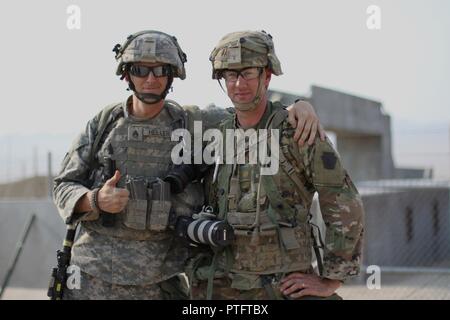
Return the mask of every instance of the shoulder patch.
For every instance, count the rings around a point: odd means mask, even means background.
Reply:
[[[322,154],[321,158],[325,169],[333,170],[335,168],[337,160],[338,160],[336,156],[333,152],[328,152],[324,151]]]
[[[345,172],[338,154],[328,140],[324,142],[316,140],[315,149],[313,159],[312,168],[313,184],[320,186],[342,186],[344,182]]]

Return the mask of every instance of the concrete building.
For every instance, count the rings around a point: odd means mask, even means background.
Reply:
[[[309,97],[269,89],[269,99],[273,101],[281,101],[284,105],[289,105],[299,98],[309,101],[314,107],[325,130],[333,132],[336,136],[337,148],[341,154],[342,160],[346,168],[350,168],[352,177],[356,181],[402,178],[420,178],[432,176],[424,176],[424,170],[417,169],[395,168],[392,155],[391,123],[390,116],[385,113],[381,103],[379,102],[316,86],[311,86],[311,93]]]

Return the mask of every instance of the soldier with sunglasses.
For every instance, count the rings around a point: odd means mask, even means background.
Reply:
[[[190,214],[204,203],[203,190],[200,183],[192,183],[175,195],[169,183],[164,179],[171,170],[171,151],[176,142],[171,140],[172,131],[179,128],[188,128],[193,119],[201,119],[209,116],[207,111],[196,108],[182,108],[176,102],[165,99],[175,78],[185,79],[186,54],[181,49],[176,38],[160,31],[142,31],[129,36],[124,44],[115,46],[113,50],[119,63],[115,73],[127,82],[132,93],[124,102],[112,104],[104,108],[88,122],[86,128],[77,138],[63,160],[60,172],[54,180],[54,200],[61,216],[67,224],[81,224],[79,234],[72,248],[72,263],[81,269],[81,286],[64,292],[64,299],[186,299],[186,287],[181,276],[188,251],[174,236],[170,228],[175,215]],[[299,114],[306,115],[310,125],[317,126],[318,121],[310,105],[300,104],[293,109]],[[228,112],[215,110],[216,117],[223,118]],[[303,140],[309,136],[309,130],[304,130]]]

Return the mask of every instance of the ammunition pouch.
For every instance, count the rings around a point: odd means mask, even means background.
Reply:
[[[126,187],[130,193],[130,199],[124,213],[124,217],[123,224],[129,228],[139,230],[147,230],[159,232],[165,231],[169,225],[169,221],[172,205],[170,195],[170,184],[158,178],[150,181],[145,178],[126,177]]]
[[[274,224],[270,218],[267,210],[260,212],[259,222],[256,222],[256,212],[229,212],[227,215],[227,220],[234,229],[235,239],[232,246],[232,250],[234,257],[231,271],[238,273],[261,274],[273,274],[281,272],[300,270],[304,270],[309,268],[311,259],[311,246],[309,232],[309,225],[306,223],[294,224],[283,222],[278,215],[269,206],[270,214],[276,217],[276,221],[278,225]]]

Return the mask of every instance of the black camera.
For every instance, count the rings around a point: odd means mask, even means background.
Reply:
[[[214,215],[207,211],[202,210],[202,212],[191,217],[187,216],[182,216],[178,217],[175,227],[175,231],[176,235],[186,240],[189,240],[198,244],[204,244],[219,247],[224,247],[230,245],[235,238],[233,228],[225,221],[216,219]]]

